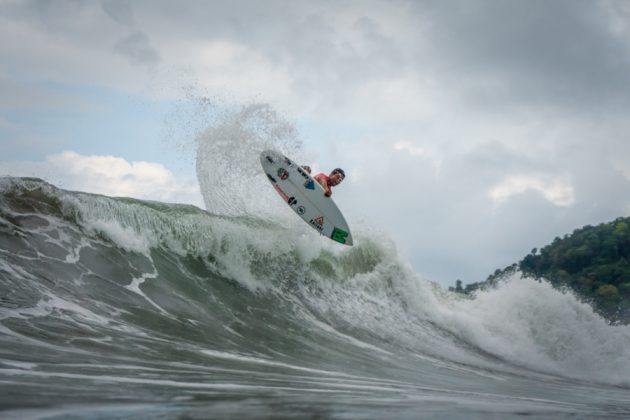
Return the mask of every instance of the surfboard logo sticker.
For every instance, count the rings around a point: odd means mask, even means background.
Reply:
[[[303,215],[305,212],[305,207],[303,206],[298,206],[297,209],[298,214]]]
[[[295,197],[291,196],[287,201],[287,202],[290,206],[295,205],[296,205],[298,201]]]
[[[302,167],[297,167],[297,169],[301,176],[307,180],[309,179],[309,177],[305,171]]]
[[[345,238],[349,237],[348,236],[348,232],[345,231],[336,227],[335,227],[331,235],[331,239],[340,243],[345,244],[346,242]]]
[[[309,223],[311,225],[321,232],[323,230],[323,226],[324,220],[323,216],[319,216],[315,218],[310,220]]]
[[[278,178],[279,176],[281,180],[286,180],[289,176],[289,174],[287,170],[283,168],[279,168],[277,172]]]
[[[314,182],[311,178],[304,183],[304,187],[307,189],[314,190]]]

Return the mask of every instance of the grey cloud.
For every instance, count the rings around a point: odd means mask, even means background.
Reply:
[[[389,77],[397,75],[405,68],[407,63],[401,48],[395,40],[385,35],[378,22],[372,18],[362,17],[357,20],[353,26],[356,31],[361,34],[363,40],[367,47],[363,53],[359,58],[359,66],[356,70],[368,77],[381,77],[385,75]]]
[[[79,16],[87,10],[89,10],[89,3],[84,0],[26,0],[19,2],[6,2],[0,6],[0,15],[15,20],[29,22],[42,27],[50,32],[57,33],[66,33]]]
[[[131,4],[127,2],[115,0],[105,0],[101,4],[80,0],[29,0],[22,2],[0,6],[0,15],[11,21],[21,21],[39,30],[43,30],[51,34],[50,42],[55,43],[60,40],[73,46],[93,51],[104,50],[110,47],[114,39],[120,38],[120,28],[112,25],[110,20],[102,17],[107,16],[132,32],[127,36],[115,43],[115,51],[124,55],[136,62],[147,64],[155,64],[160,60],[160,56],[156,49],[152,46],[148,36],[137,28]]]
[[[135,24],[135,20],[132,8],[132,3],[124,0],[104,0],[102,3],[102,7],[105,12],[116,22],[125,26],[129,27],[133,27]]]
[[[418,2],[400,1],[389,3],[389,11],[382,12],[378,2],[352,3],[310,2],[248,2],[197,4],[174,8],[165,3],[154,5],[141,4],[143,13],[167,9],[172,21],[163,23],[165,32],[180,31],[198,37],[236,40],[263,54],[279,66],[285,66],[294,79],[293,87],[299,94],[334,92],[326,100],[350,103],[357,90],[367,82],[387,78],[396,78],[405,70],[421,78],[427,77],[437,82],[453,100],[493,112],[531,107],[567,109],[571,112],[611,112],[630,105],[630,37],[619,37],[611,31],[610,7],[604,7],[605,3],[586,0],[556,1],[482,0],[478,1],[455,0],[443,2],[423,1]],[[404,30],[398,32],[385,25],[390,19],[397,19]],[[629,16],[617,13],[617,18],[630,23]]]
[[[144,33],[139,32],[135,32],[116,43],[114,47],[116,51],[138,63],[152,65],[160,61],[160,56],[158,51],[152,47],[148,38]]]
[[[611,12],[620,20],[630,23],[630,17],[613,2],[576,1],[510,0],[391,2],[385,10],[379,2],[348,3],[267,1],[205,2],[176,3],[157,1],[132,3],[115,0],[104,0],[101,8],[113,20],[155,41],[159,35],[184,42],[190,39],[229,39],[244,44],[265,55],[280,66],[286,66],[295,80],[294,87],[299,93],[336,91],[337,100],[351,101],[350,97],[339,98],[344,87],[360,89],[363,83],[380,78],[395,78],[405,69],[420,77],[428,76],[450,87],[449,92],[457,101],[467,101],[469,105],[499,111],[507,107],[537,106],[566,107],[596,112],[609,111],[630,105],[630,37],[616,36],[611,29]],[[75,19],[81,19],[90,3],[75,0],[62,2],[32,1],[3,9],[19,9],[20,13],[36,15],[50,27],[67,31],[76,39],[81,26],[73,29]],[[133,57],[154,60],[156,47],[148,48],[148,43],[137,38],[121,42],[121,50],[135,49]],[[399,33],[384,30],[386,19],[398,19],[405,30]],[[134,26],[138,15],[143,16],[143,28]],[[83,37],[99,39],[99,35],[83,33]],[[126,48],[123,44],[135,41],[136,47]]]
[[[462,1],[420,3],[417,10],[421,14],[427,14],[434,23],[429,33],[435,49],[433,56],[452,83],[466,90],[469,100],[497,107],[519,103],[537,106],[548,105],[592,110],[596,112],[604,107],[608,112],[611,107],[630,104],[630,69],[629,40],[614,35],[611,31],[610,15],[600,2],[584,0],[568,1],[510,1],[483,0],[474,2]]]

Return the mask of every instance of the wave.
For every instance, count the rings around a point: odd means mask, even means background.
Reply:
[[[232,217],[208,213],[195,207],[64,191],[38,179],[3,178],[0,183],[0,335],[5,349],[1,357],[23,363],[41,363],[42,348],[64,360],[77,357],[140,358],[157,362],[220,360],[222,366],[239,363],[258,367],[377,376],[397,365],[410,369],[404,380],[414,383],[422,372],[440,370],[482,377],[504,374],[528,377],[557,376],[620,386],[630,386],[630,328],[610,325],[569,293],[561,293],[546,284],[515,277],[493,290],[481,292],[473,299],[463,299],[422,278],[398,257],[394,245],[383,235],[358,228],[356,247],[342,250],[306,230],[296,235],[296,230],[273,221],[249,216]]]

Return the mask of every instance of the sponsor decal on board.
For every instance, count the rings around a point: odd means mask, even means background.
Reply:
[[[266,155],[266,159],[269,163],[273,164],[274,162],[274,160],[268,155]]]
[[[348,236],[348,232],[345,231],[336,227],[335,227],[331,235],[331,239],[340,243],[345,244],[346,242],[345,238],[349,237]]]
[[[287,201],[287,203],[291,206],[296,205],[298,201],[295,197],[291,196]]]
[[[319,216],[315,218],[310,220],[309,223],[311,225],[321,232],[323,230],[323,226],[324,220],[323,216]]]
[[[304,187],[307,189],[314,190],[314,181],[312,179],[308,179],[304,184]]]
[[[309,179],[309,177],[305,170],[301,167],[297,167],[297,169],[301,176],[307,180]]]
[[[268,173],[266,174],[269,179],[269,180],[275,184],[277,182],[275,178],[269,174]]]
[[[297,207],[297,212],[299,215],[303,215],[304,214],[306,210],[305,211],[305,207],[300,205],[300,206]]]
[[[279,168],[277,172],[278,178],[279,176],[281,180],[286,180],[289,176],[289,174],[287,170],[283,168]]]

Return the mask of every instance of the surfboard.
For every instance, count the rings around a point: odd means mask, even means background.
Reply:
[[[287,157],[273,150],[265,150],[260,155],[260,162],[267,177],[278,194],[296,214],[317,232],[339,243],[350,246],[353,244],[351,232],[343,215],[332,199],[324,195],[325,191],[318,182],[313,179],[302,167]]]

